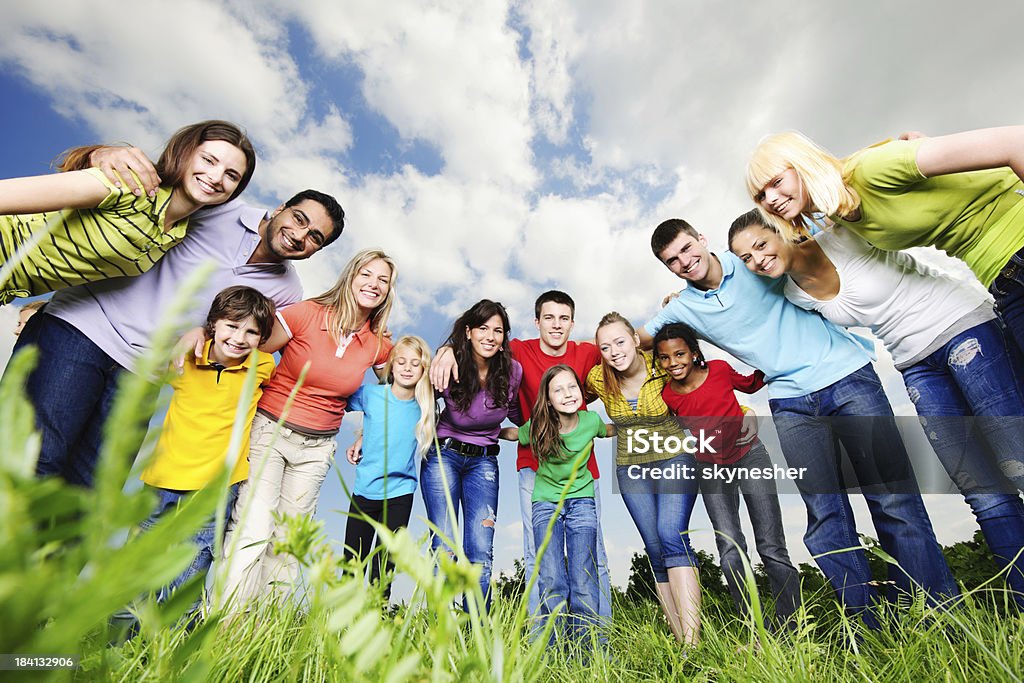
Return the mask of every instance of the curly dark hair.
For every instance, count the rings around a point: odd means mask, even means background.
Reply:
[[[661,342],[673,339],[682,339],[693,354],[698,367],[706,367],[706,361],[700,348],[697,334],[693,328],[683,323],[672,323],[660,329],[653,339],[653,347],[652,365],[657,369],[658,346]]]
[[[512,358],[508,341],[510,337],[509,320],[504,306],[499,302],[484,299],[479,301],[466,311],[454,322],[452,330],[445,344],[452,348],[458,367],[459,381],[450,386],[450,396],[459,412],[468,410],[475,396],[484,388],[494,407],[502,408],[508,406]],[[504,332],[504,337],[499,351],[489,359],[486,386],[481,387],[475,359],[467,332],[483,324],[496,314],[501,319]]]

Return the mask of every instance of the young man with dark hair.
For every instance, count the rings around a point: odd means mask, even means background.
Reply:
[[[809,516],[805,543],[847,610],[873,628],[879,625],[869,608],[878,598],[839,469],[838,440],[844,444],[858,474],[874,478],[863,490],[883,549],[900,562],[890,575],[898,588],[908,593],[923,588],[932,604],[958,593],[914,480],[912,468],[880,382],[870,363],[874,359],[873,344],[788,301],[781,291],[785,281],[757,277],[731,251],[718,255],[708,250],[706,238],[681,219],[670,219],[657,226],[651,240],[654,256],[688,285],[639,331],[641,343],[649,349],[654,334],[668,323],[683,322],[694,328],[700,337],[765,373],[772,413],[785,457],[792,468],[805,468],[808,476],[797,481]]]

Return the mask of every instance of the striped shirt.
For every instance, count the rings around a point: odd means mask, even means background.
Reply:
[[[618,429],[616,460],[617,465],[643,464],[675,457],[678,453],[657,451],[652,448],[645,453],[629,451],[628,430],[646,429],[652,432],[657,432],[663,439],[672,436],[682,439],[687,435],[680,423],[670,412],[662,397],[662,392],[670,378],[660,368],[656,370],[652,367],[652,355],[648,352],[641,352],[647,372],[647,376],[640,390],[635,408],[621,393],[612,391],[604,382],[603,365],[599,364],[590,371],[586,379],[586,391],[589,396],[595,396],[601,400],[608,416]]]
[[[37,295],[70,286],[121,276],[135,276],[147,271],[172,247],[183,239],[189,225],[185,218],[164,232],[164,221],[172,190],[163,186],[158,189],[155,197],[137,197],[127,189],[115,187],[99,169],[84,170],[102,182],[109,190],[107,197],[94,209],[70,209],[43,213],[0,216],[0,265],[6,264],[20,247],[34,235],[42,238],[20,261],[7,281],[0,284],[0,306],[13,298]]]

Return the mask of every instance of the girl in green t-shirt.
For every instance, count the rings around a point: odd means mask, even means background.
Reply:
[[[15,298],[43,294],[57,289],[120,276],[137,276],[150,268],[170,249],[185,237],[189,217],[200,208],[221,204],[236,197],[245,189],[256,167],[254,148],[242,129],[226,121],[210,120],[183,127],[170,138],[155,167],[162,184],[150,195],[131,193],[116,171],[105,172],[91,166],[90,156],[98,146],[74,148],[66,153],[58,168],[64,173],[0,180],[0,306]]]
[[[551,632],[551,643],[560,638],[570,647],[587,646],[592,629],[599,624],[599,585],[596,560],[598,522],[594,498],[594,480],[587,467],[595,438],[615,435],[615,425],[606,425],[596,413],[579,410],[585,407],[581,384],[573,369],[563,363],[548,369],[541,378],[531,420],[518,429],[508,428],[501,431],[502,438],[519,440],[522,444],[531,446],[539,461],[532,501],[532,530],[536,544],[542,616],[547,619],[558,614],[562,617]]]

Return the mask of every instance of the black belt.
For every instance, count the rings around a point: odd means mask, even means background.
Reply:
[[[500,448],[498,444],[483,446],[473,444],[465,443],[451,437],[447,437],[440,440],[439,444],[441,448],[450,450],[464,456],[494,456],[499,454]]]

